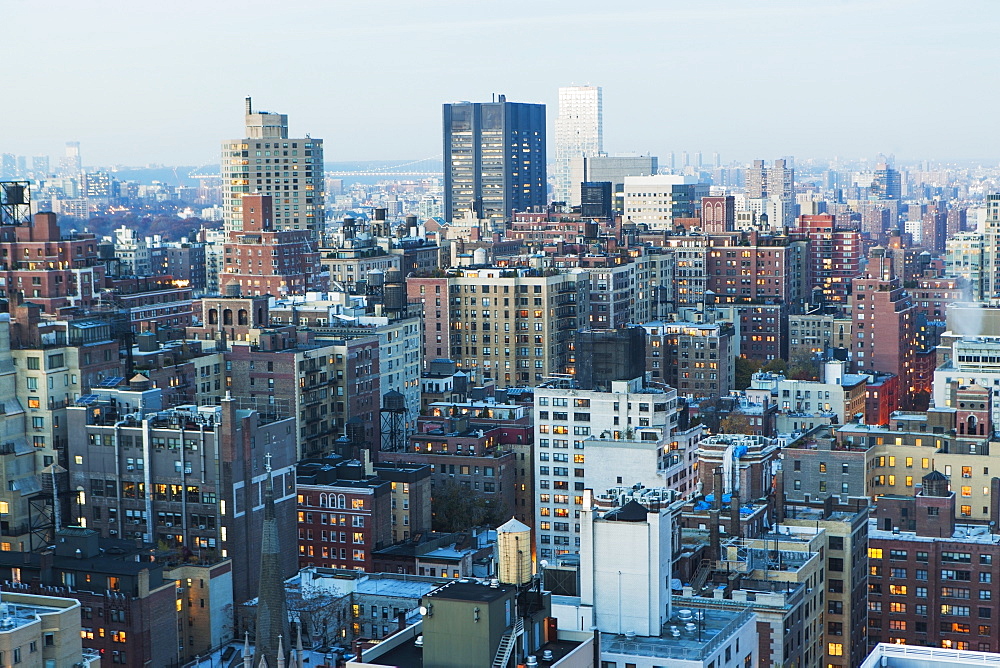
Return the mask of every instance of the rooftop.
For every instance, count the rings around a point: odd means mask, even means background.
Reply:
[[[694,605],[692,599],[674,596],[674,618],[664,625],[660,637],[630,637],[611,633],[601,633],[601,647],[603,655],[617,655],[652,657],[694,661],[701,661],[734,635],[742,626],[753,619],[755,613],[748,607],[737,609],[716,609]]]
[[[1000,654],[950,649],[881,643],[877,645],[861,664],[860,668],[874,668],[883,666],[889,668],[934,668],[938,666],[1000,666]]]
[[[982,525],[956,524],[953,535],[939,537],[918,535],[914,532],[904,531],[881,530],[877,528],[877,520],[873,517],[869,522],[869,540],[887,540],[913,542],[957,542],[981,545],[1000,544],[1000,535],[991,533],[989,526]]]
[[[493,601],[515,592],[516,587],[509,585],[492,584],[488,581],[480,581],[472,579],[464,578],[451,582],[428,594],[426,599],[444,599],[486,603]]]

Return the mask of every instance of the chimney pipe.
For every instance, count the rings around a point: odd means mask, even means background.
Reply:
[[[735,537],[742,537],[742,532],[740,518],[740,499],[737,485],[734,483],[731,499],[730,517],[731,525],[730,534]]]
[[[714,495],[712,507],[710,511],[710,558],[714,560],[721,560],[720,514],[721,510],[723,483],[723,470],[721,466],[715,469],[714,474]]]

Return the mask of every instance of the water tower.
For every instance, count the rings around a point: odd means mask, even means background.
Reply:
[[[404,395],[398,391],[392,390],[384,395],[381,413],[381,450],[391,452],[401,452],[405,450],[406,442],[406,433],[405,429],[407,408]]]
[[[531,530],[528,526],[513,518],[497,528],[498,578],[502,584],[524,585],[530,582],[532,578],[531,543]]]

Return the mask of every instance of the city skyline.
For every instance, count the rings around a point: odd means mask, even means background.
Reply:
[[[988,69],[997,50],[990,41],[993,5],[976,1],[965,14],[941,14],[935,4],[884,2],[721,4],[709,8],[646,3],[613,12],[591,1],[567,9],[514,3],[505,17],[496,19],[488,10],[445,2],[416,6],[387,1],[378,14],[359,8],[301,4],[268,19],[275,46],[294,35],[301,48],[275,59],[265,50],[233,60],[229,38],[264,38],[257,14],[226,3],[198,8],[198,21],[189,20],[196,5],[183,2],[169,10],[149,7],[126,15],[105,13],[99,38],[78,28],[93,20],[93,8],[67,4],[43,17],[27,2],[4,9],[10,25],[19,27],[1,49],[8,60],[31,52],[35,76],[24,77],[21,100],[72,99],[73,114],[65,103],[13,105],[0,114],[11,131],[0,150],[21,155],[60,155],[66,141],[80,141],[85,164],[208,164],[216,162],[217,140],[239,130],[239,103],[246,95],[295,119],[290,132],[325,137],[329,161],[438,156],[440,103],[483,99],[500,92],[515,102],[546,102],[551,135],[559,86],[590,83],[604,88],[605,151],[653,153],[720,152],[725,162],[763,155],[825,156],[894,153],[902,159],[980,160],[997,151],[990,143]],[[315,90],[303,93],[307,70],[322,62]],[[918,97],[906,104],[893,91],[912,90]],[[508,48],[501,54],[480,44],[502,41]],[[562,27],[540,41],[538,32],[554,24]],[[947,82],[947,88],[934,94],[935,82]],[[111,89],[93,83],[117,82]]]

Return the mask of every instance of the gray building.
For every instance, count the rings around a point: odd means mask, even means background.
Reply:
[[[593,156],[575,156],[570,161],[570,180],[578,191],[582,182],[610,182],[615,209],[622,211],[625,178],[631,176],[648,176],[658,174],[658,158],[654,156],[626,155],[612,155],[602,154]]]

